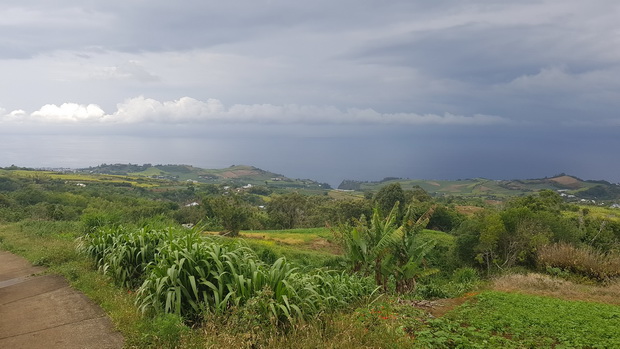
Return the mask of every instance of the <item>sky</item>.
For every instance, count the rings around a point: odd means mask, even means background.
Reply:
[[[59,167],[86,167],[106,163],[188,164],[208,168],[221,168],[236,164],[252,165],[295,178],[308,178],[336,185],[343,179],[379,180],[386,176],[423,179],[451,179],[481,177],[493,179],[540,178],[564,172],[586,179],[620,180],[620,2],[613,0],[492,0],[389,0],[292,1],[276,0],[187,1],[139,0],[79,1],[9,0],[0,3],[0,166]]]

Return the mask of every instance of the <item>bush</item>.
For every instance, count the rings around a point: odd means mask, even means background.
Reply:
[[[465,293],[471,291],[477,287],[480,282],[480,278],[476,269],[468,267],[456,269],[449,278],[441,277],[436,275],[422,280],[415,292],[416,296],[426,299],[445,298],[453,298],[462,296]]]
[[[182,341],[183,336],[188,335],[191,329],[185,325],[182,318],[173,314],[158,314],[149,324],[149,326],[143,325],[143,334],[151,344],[158,348],[178,348]]]
[[[465,268],[460,268],[454,271],[452,279],[456,282],[461,283],[470,283],[472,284],[478,282],[480,279],[477,270],[473,268],[469,267],[463,267]]]

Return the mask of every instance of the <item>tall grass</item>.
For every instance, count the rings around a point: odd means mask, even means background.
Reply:
[[[492,289],[507,292],[517,292],[548,296],[570,300],[576,300],[591,301],[611,304],[620,305],[620,280],[604,285],[589,285],[570,281],[560,278],[542,274],[530,273],[526,274],[510,274],[499,277],[492,281]]]
[[[620,277],[620,256],[616,254],[606,253],[601,252],[587,246],[579,247],[564,243],[542,246],[538,251],[538,265],[547,268],[558,268],[597,280],[602,281],[608,280],[612,278]]]
[[[248,305],[259,315],[261,323],[288,324],[320,314],[332,311],[373,293],[375,289],[370,279],[319,269],[309,273],[298,269],[282,257],[271,263],[264,263],[252,249],[241,243],[229,243],[217,237],[204,237],[196,231],[156,230],[147,229],[127,230],[117,226],[87,234],[80,239],[79,249],[93,259],[101,271],[113,277],[116,282],[130,288],[141,284],[137,292],[136,304],[144,314],[153,314],[171,313],[193,322],[200,321],[205,316],[230,314]]]
[[[138,287],[143,281],[147,265],[154,261],[156,253],[165,240],[170,240],[175,233],[173,230],[152,230],[147,227],[136,230],[128,230],[119,225],[115,227],[102,228],[78,238],[78,249],[93,259],[100,270],[105,274],[109,275],[119,284],[125,287],[132,288]]]
[[[138,292],[138,305],[143,312],[155,312],[174,313],[189,319],[197,320],[205,314],[221,315],[252,301],[260,315],[277,323],[288,323],[337,308],[372,292],[373,288],[368,280],[343,274],[319,270],[310,274],[301,272],[283,258],[279,258],[272,264],[265,263],[250,249],[241,245],[228,246],[215,239],[206,239],[194,234],[188,234],[171,241],[161,248],[155,262],[149,269],[148,276]]]

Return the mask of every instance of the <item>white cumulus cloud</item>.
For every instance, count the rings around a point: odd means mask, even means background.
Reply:
[[[215,98],[202,101],[187,96],[173,101],[161,101],[141,96],[128,99],[118,104],[115,112],[108,114],[97,105],[93,104],[84,105],[73,103],[65,103],[61,105],[48,104],[27,116],[23,111],[12,111],[13,117],[40,123],[50,122],[63,123],[76,123],[137,124],[141,123],[160,124],[258,123],[267,124],[379,124],[430,125],[485,125],[507,123],[508,120],[498,116],[482,115],[465,116],[447,113],[442,115],[409,113],[381,113],[372,109],[363,109],[353,108],[342,110],[333,106],[253,104],[236,104],[228,107]]]
[[[38,110],[29,115],[31,119],[46,122],[73,122],[96,121],[102,118],[106,114],[98,105],[92,104],[84,105],[73,103],[63,103],[62,105],[58,106],[54,104],[49,104],[45,105]]]

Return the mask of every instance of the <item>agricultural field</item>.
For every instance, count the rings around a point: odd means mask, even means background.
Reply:
[[[620,325],[620,307],[614,305],[577,301],[570,301],[547,297],[492,291],[485,291],[473,296],[460,306],[438,318],[429,320],[415,330],[417,346],[447,348],[454,347],[551,348],[581,348],[598,347],[611,348],[620,346],[620,335],[617,330]]]
[[[579,211],[566,212],[567,216],[577,217],[579,213],[584,214],[584,211],[587,216],[595,217],[594,218],[607,220],[615,222],[620,222],[620,209],[615,208],[603,207],[599,207],[588,205],[589,206],[581,205]]]

